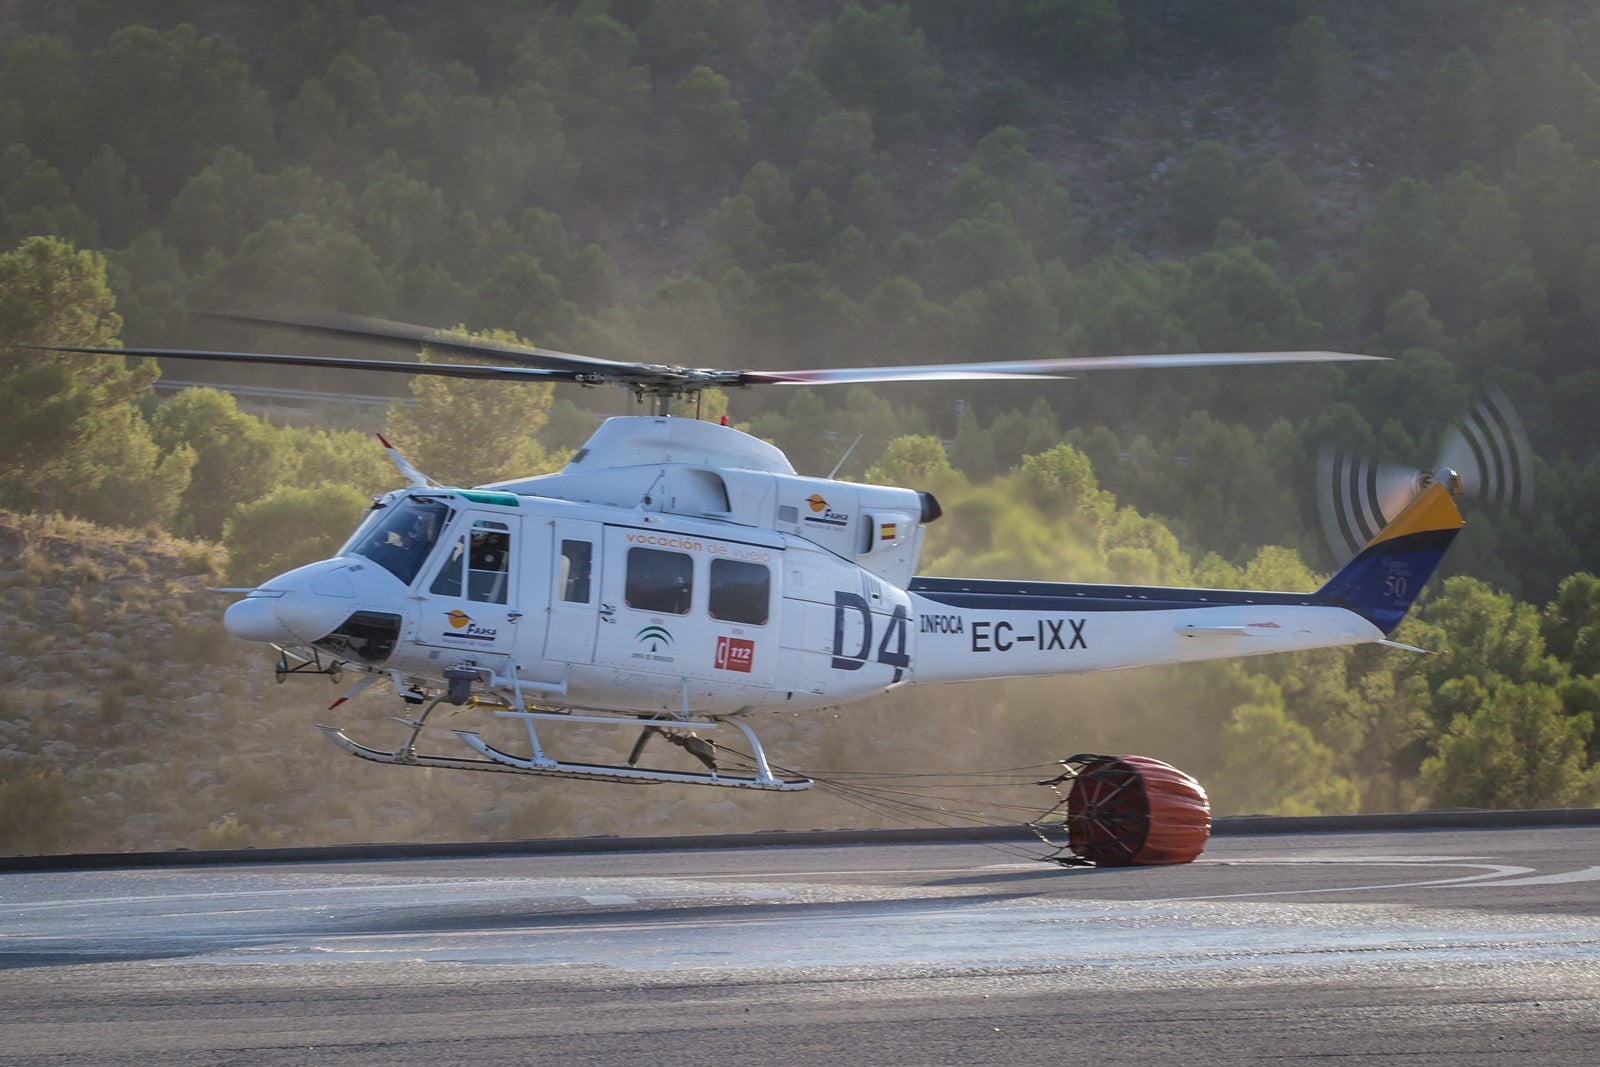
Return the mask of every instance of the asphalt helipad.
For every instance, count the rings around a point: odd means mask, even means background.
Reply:
[[[0,873],[0,1063],[241,1062],[764,1062],[801,1056],[811,1063],[1241,1062],[1343,1058],[1419,1063],[1600,1061],[1600,829],[1562,827],[1219,836],[1196,864],[1100,871],[1042,864],[1026,840],[675,849],[415,859]]]

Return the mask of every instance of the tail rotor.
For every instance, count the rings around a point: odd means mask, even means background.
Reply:
[[[1428,469],[1360,455],[1328,441],[1320,449],[1317,472],[1319,514],[1326,541],[1335,558],[1342,560],[1352,557],[1433,481],[1458,477],[1462,496],[1524,513],[1531,508],[1533,497],[1532,453],[1520,419],[1505,392],[1492,384],[1470,409],[1454,421],[1444,437],[1436,464]]]

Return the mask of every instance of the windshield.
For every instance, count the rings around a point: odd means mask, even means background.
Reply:
[[[389,571],[408,586],[413,581],[439,538],[439,534],[451,517],[451,511],[444,503],[425,499],[409,498],[387,509],[378,523],[365,532],[353,549],[354,554],[366,557]]]

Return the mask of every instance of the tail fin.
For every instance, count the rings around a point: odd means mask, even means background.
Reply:
[[[1319,600],[1352,610],[1373,623],[1387,635],[1397,626],[1465,522],[1446,482],[1454,479],[1440,479],[1427,486],[1406,508],[1315,594]]]

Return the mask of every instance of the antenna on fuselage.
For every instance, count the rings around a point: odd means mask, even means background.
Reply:
[[[392,461],[411,487],[417,487],[424,488],[441,484],[420,473],[381,433],[375,433]]]
[[[847,449],[844,454],[827,476],[829,480],[833,480],[865,435],[858,435],[852,443]]]

